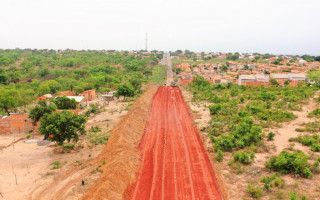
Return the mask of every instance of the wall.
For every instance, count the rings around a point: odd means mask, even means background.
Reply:
[[[85,96],[84,100],[82,101],[91,101],[95,99],[96,97],[95,89],[91,90],[88,90],[83,92],[78,95],[81,96]]]

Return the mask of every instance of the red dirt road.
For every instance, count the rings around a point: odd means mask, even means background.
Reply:
[[[129,191],[130,199],[135,200],[201,200],[207,200],[224,199],[205,149],[198,133],[194,126],[189,112],[180,90],[178,87],[169,87],[161,86],[155,95],[151,107],[151,115],[139,147],[141,152],[142,162],[137,178],[136,182]]]

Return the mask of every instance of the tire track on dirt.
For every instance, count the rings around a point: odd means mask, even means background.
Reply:
[[[163,87],[159,88],[154,98],[155,103],[152,104],[150,121],[140,144],[140,148],[143,155],[140,170],[138,174],[137,182],[129,189],[128,194],[132,194],[127,198],[137,200],[155,200],[200,199],[206,200],[211,199],[224,199],[220,188],[206,151],[198,132],[194,126],[192,118],[184,101],[180,89],[176,87]]]

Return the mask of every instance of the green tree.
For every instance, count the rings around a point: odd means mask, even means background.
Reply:
[[[72,139],[75,143],[79,140],[79,136],[85,134],[85,127],[86,119],[83,115],[79,115],[72,113],[69,111],[64,111],[60,112],[56,112],[51,114],[46,114],[42,117],[40,121],[40,125],[39,129],[40,133],[45,135],[45,138],[57,142],[58,145],[63,145],[64,141],[68,141],[69,143]]]
[[[271,85],[278,86],[279,86],[279,84],[276,79],[270,79],[270,81],[269,81]]]
[[[50,89],[48,85],[46,84],[41,84],[38,89],[37,92],[40,96],[46,94],[50,93]]]
[[[144,74],[147,78],[148,80],[148,77],[152,75],[152,70],[150,69],[145,69],[143,72],[143,76]]]
[[[127,97],[133,97],[135,93],[133,92],[135,91],[132,85],[128,83],[123,83],[125,84],[120,84],[117,89],[116,96],[123,96],[124,98],[124,102],[126,98]]]
[[[10,110],[17,107],[21,98],[20,93],[15,89],[6,89],[0,88],[0,110],[5,111],[8,115],[10,114],[9,110]]]
[[[44,82],[49,86],[50,90],[51,95],[52,94],[55,94],[61,87],[61,85],[55,80],[51,80]]]
[[[142,79],[136,76],[132,77],[130,80],[129,78],[129,82],[133,87],[135,91],[140,90],[140,89],[142,85]]]
[[[76,109],[77,107],[77,101],[76,103],[75,99],[71,99],[65,96],[60,96],[62,97],[55,97],[57,98],[53,99],[53,103],[57,106],[58,109]]]
[[[310,81],[313,82],[314,82],[314,84],[318,87],[320,87],[320,71],[312,71],[308,72],[307,76]]]
[[[30,112],[29,117],[30,118],[35,122],[38,122],[44,114],[50,114],[57,109],[56,105],[52,104],[48,104],[48,102],[44,101],[40,101],[39,100],[38,105],[37,104],[34,108],[30,108]]]

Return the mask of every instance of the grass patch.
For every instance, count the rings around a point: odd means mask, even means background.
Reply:
[[[148,82],[153,83],[158,85],[162,85],[166,83],[167,67],[168,66],[160,65],[158,66],[154,66],[152,69],[152,75],[148,77]]]
[[[88,136],[89,142],[95,145],[104,144],[106,143],[109,137],[109,132],[105,132],[107,133],[99,133],[101,134],[96,133],[92,133],[92,134]]]

